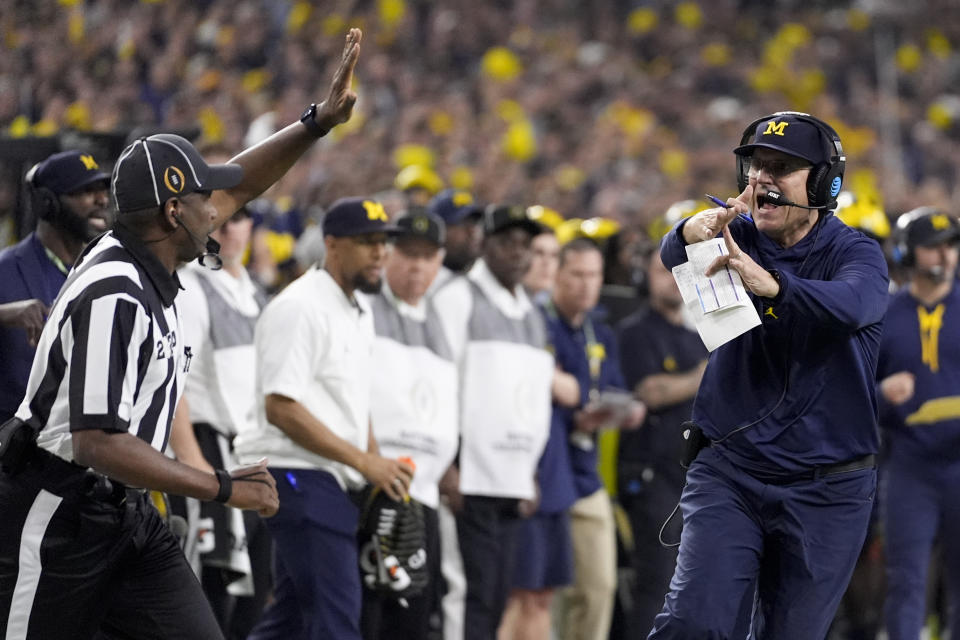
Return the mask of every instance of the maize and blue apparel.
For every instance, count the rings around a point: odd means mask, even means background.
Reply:
[[[377,365],[370,376],[370,392],[377,400],[371,406],[371,423],[382,456],[390,458],[410,457],[416,466],[408,494],[424,506],[429,584],[422,593],[407,600],[407,607],[365,588],[362,624],[365,638],[426,638],[430,632],[438,630],[442,580],[440,569],[440,546],[436,510],[439,505],[438,482],[456,456],[459,438],[457,405],[458,373],[434,308],[426,299],[413,306],[397,298],[384,280],[381,292],[368,297],[373,316],[376,335],[372,356]]]
[[[520,285],[512,292],[502,286],[482,259],[477,261],[465,277],[456,277],[445,283],[432,298],[460,371],[460,490],[464,497],[464,507],[455,520],[467,589],[463,627],[465,638],[489,640],[495,638],[512,581],[519,499],[534,499],[536,492],[534,481],[537,464],[548,437],[554,360],[546,348],[546,337],[542,318]],[[445,553],[454,551],[443,541]]]
[[[4,283],[0,290],[0,304],[32,299],[38,299],[49,307],[55,299],[67,277],[68,267],[44,247],[34,231],[16,245],[0,251],[0,282]],[[26,330],[18,327],[0,326],[0,424],[12,417],[23,399],[36,349],[28,343]]]
[[[255,461],[267,455],[280,499],[280,510],[266,522],[275,542],[275,599],[249,638],[360,639],[361,592],[356,538],[359,510],[347,491],[361,490],[367,482],[357,470],[304,449],[266,419],[265,398],[272,393],[298,402],[335,435],[363,451],[368,450],[370,389],[374,334],[372,314],[363,297],[348,297],[326,269],[312,268],[282,291],[264,309],[255,329],[258,417],[256,425],[240,432],[234,443],[241,462]]]
[[[635,544],[629,562],[637,578],[632,589],[632,606],[624,609],[625,629],[649,629],[662,606],[676,562],[677,552],[660,544],[660,528],[677,503],[684,485],[684,473],[678,462],[681,425],[691,417],[694,402],[692,398],[656,409],[649,407],[645,421],[639,429],[621,432],[619,440],[617,467],[617,493],[620,503],[629,516]],[[623,371],[628,388],[633,389],[648,376],[660,374],[687,374],[706,360],[708,353],[697,332],[683,325],[675,325],[653,308],[647,307],[630,316],[621,324],[619,336]],[[664,531],[664,541],[677,542],[681,533],[680,519],[674,517]]]
[[[877,377],[879,381],[895,373],[905,371],[915,376],[913,397],[896,407],[881,398],[880,423],[884,430],[886,458],[884,464],[881,504],[886,542],[887,592],[885,607],[886,627],[891,640],[918,638],[926,620],[926,599],[927,571],[933,546],[938,541],[941,548],[951,622],[960,610],[960,502],[956,489],[960,478],[960,359],[960,289],[955,283],[946,297],[930,307],[915,299],[907,287],[892,297],[885,321]]]
[[[739,606],[753,581],[758,578],[753,630],[757,639],[802,640],[824,637],[850,577],[867,530],[876,486],[875,455],[878,451],[877,404],[874,379],[887,297],[887,266],[878,244],[827,213],[794,246],[783,248],[758,230],[750,218],[740,215],[727,226],[739,245],[760,267],[777,272],[781,290],[773,300],[751,295],[763,324],[716,349],[711,355],[694,406],[693,417],[711,443],[690,466],[681,502],[683,529],[677,564],[666,601],[649,638],[725,637],[733,628]],[[664,238],[660,255],[668,269],[686,260],[683,220]]]
[[[0,634],[7,638],[91,638],[100,630],[110,636],[154,638],[222,638],[220,631],[197,580],[173,536],[146,495],[74,463],[72,433],[95,429],[135,436],[162,453],[167,445],[173,411],[190,364],[189,347],[185,344],[177,304],[178,281],[138,239],[120,227],[90,243],[67,280],[42,332],[24,400],[15,415],[40,432],[26,469],[16,474],[0,473]]]

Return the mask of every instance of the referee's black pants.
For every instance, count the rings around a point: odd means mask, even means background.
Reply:
[[[39,451],[27,469],[12,477],[0,471],[0,636],[6,640],[23,639],[51,640],[70,639],[218,639],[223,637],[206,599],[177,542],[145,494],[100,482],[84,469]]]

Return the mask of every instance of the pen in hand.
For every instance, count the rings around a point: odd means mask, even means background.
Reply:
[[[718,198],[714,196],[709,194],[705,194],[705,197],[718,206],[724,208],[729,209],[733,207],[733,205],[728,204]]]

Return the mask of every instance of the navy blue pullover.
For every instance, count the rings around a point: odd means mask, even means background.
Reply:
[[[901,371],[907,371],[915,374],[915,392],[911,398],[899,406],[890,405],[880,396],[880,423],[885,429],[886,444],[889,455],[913,460],[925,465],[935,462],[955,462],[960,451],[960,287],[955,283],[948,294],[936,304],[928,307],[915,299],[906,287],[891,299],[882,336],[877,378],[881,381],[888,376]],[[921,317],[927,318],[928,327],[921,328]]]
[[[779,272],[781,291],[774,300],[751,295],[763,323],[712,352],[693,409],[693,418],[730,461],[758,477],[788,475],[818,466],[846,461],[879,451],[875,379],[882,323],[888,300],[888,279],[886,263],[879,244],[830,215],[822,218],[800,242],[785,249],[757,230],[751,218],[741,215],[728,226],[740,248],[762,267]],[[661,246],[661,258],[668,269],[687,260],[682,233],[684,220],[665,236]]]

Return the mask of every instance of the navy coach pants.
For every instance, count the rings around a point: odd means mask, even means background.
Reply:
[[[876,485],[876,469],[870,468],[784,484],[766,484],[732,466],[714,447],[703,450],[689,470],[682,498],[683,527],[677,565],[662,612],[657,616],[648,640],[744,640],[731,638],[740,604],[755,580],[758,588],[750,638],[757,640],[816,640],[824,638],[852,573],[867,531]]]
[[[177,542],[145,494],[102,482],[82,468],[38,451],[34,463],[14,477],[0,472],[0,639],[75,640],[87,639],[210,640],[224,637],[197,580]]]
[[[280,504],[279,513],[265,521],[274,540],[275,556],[274,601],[247,640],[361,640],[360,625],[362,598],[356,534],[359,510],[332,475],[324,471],[314,470],[269,468],[276,481]]]

